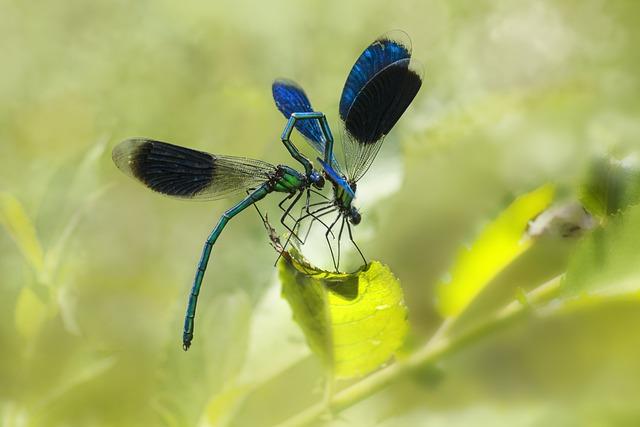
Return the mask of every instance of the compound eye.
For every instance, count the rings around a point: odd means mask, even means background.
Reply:
[[[351,213],[350,218],[349,218],[351,223],[354,225],[358,225],[361,221],[361,217],[360,213],[354,210]]]
[[[317,189],[321,189],[323,188],[325,184],[325,180],[321,175],[317,175],[316,178],[315,182],[313,184]]]

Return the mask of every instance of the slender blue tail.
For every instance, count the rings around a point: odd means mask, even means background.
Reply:
[[[185,315],[183,334],[183,348],[186,352],[191,344],[193,337],[195,325],[195,317],[197,302],[204,275],[211,253],[214,244],[228,222],[231,219],[236,215],[263,198],[271,192],[266,182],[235,206],[225,212],[221,217],[209,236],[204,245],[190,294]]]

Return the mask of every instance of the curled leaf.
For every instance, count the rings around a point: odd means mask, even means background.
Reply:
[[[364,375],[376,369],[389,360],[403,343],[408,329],[407,312],[400,283],[387,266],[375,260],[354,273],[335,273],[322,270],[312,266],[303,259],[295,251],[282,257],[279,267],[283,295],[292,308],[294,319],[302,329],[310,347],[327,365],[335,377],[345,378]]]
[[[475,241],[468,247],[463,247],[460,251],[447,279],[441,281],[437,287],[437,305],[441,314],[446,317],[454,317],[460,314],[485,287],[492,280],[509,264],[531,246],[533,240],[525,232],[530,221],[550,204],[554,196],[554,187],[550,185],[545,185],[533,191],[518,197],[493,221],[486,226]]]

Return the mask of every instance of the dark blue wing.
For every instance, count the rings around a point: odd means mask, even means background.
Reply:
[[[340,105],[340,115],[345,125],[346,137],[343,142],[346,161],[347,176],[352,183],[359,180],[367,171],[378,152],[384,138],[394,126],[415,97],[422,84],[421,76],[410,67],[411,51],[404,43],[382,37],[369,46],[360,56],[353,67],[346,81]]]
[[[374,76],[362,89],[354,101],[344,121],[348,135],[358,143],[362,145],[370,145],[375,144],[388,134],[415,97],[422,83],[421,78],[418,73],[408,67],[410,60],[402,60],[389,65]]]
[[[307,96],[302,88],[293,81],[284,79],[279,79],[273,82],[272,89],[273,97],[279,111],[288,119],[292,113],[307,112],[312,112],[314,111]],[[324,153],[326,141],[318,120],[299,120],[296,124],[296,129],[303,134],[311,146],[324,157]],[[332,165],[336,170],[340,170],[336,160],[332,152]]]
[[[117,167],[127,175],[139,181],[152,190],[173,197],[198,200],[213,200],[241,194],[270,180],[277,174],[277,167],[265,162],[247,158],[216,155],[146,138],[134,138],[122,142],[113,149],[112,158]]]
[[[377,40],[364,50],[353,66],[348,76],[344,86],[340,102],[339,113],[342,120],[345,120],[350,109],[355,99],[367,82],[379,72],[391,64],[403,60],[409,59],[411,55],[410,49],[400,42],[384,38]]]
[[[303,89],[294,82],[289,80],[279,79],[272,84],[272,91],[274,100],[279,111],[288,119],[292,113],[301,112],[312,112],[314,111]],[[305,120],[296,122],[296,129],[303,134],[314,148],[321,153],[324,154],[325,139],[320,126],[317,120]]]

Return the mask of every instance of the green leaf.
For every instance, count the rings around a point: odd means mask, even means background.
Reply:
[[[249,384],[256,387],[271,380],[302,360],[310,356],[310,351],[299,328],[291,320],[291,309],[286,301],[282,299],[280,282],[274,276],[274,280],[255,307],[251,317],[247,342],[248,346],[243,367],[237,378],[238,384]],[[263,363],[267,353],[269,358],[269,363]]]
[[[580,198],[586,209],[595,215],[601,218],[616,214],[634,204],[640,202],[640,169],[630,157],[620,160],[609,158],[602,158],[595,161],[591,167],[585,184],[581,189]]]
[[[36,294],[30,287],[24,287],[21,291],[16,302],[15,313],[15,323],[18,333],[25,338],[29,339],[35,336],[40,330],[43,323],[47,318],[49,314],[49,310],[47,306]]]
[[[25,406],[14,401],[5,399],[0,407],[0,418],[3,422],[2,427],[21,427],[30,424],[30,415]]]
[[[61,381],[47,393],[41,396],[36,405],[41,408],[47,405],[53,404],[63,398],[68,393],[81,385],[89,382],[102,375],[112,368],[117,361],[117,356],[101,356],[97,357],[91,357],[87,360],[78,361],[74,361],[73,367],[67,375],[65,375]]]
[[[376,369],[389,360],[403,343],[408,329],[407,312],[400,283],[387,266],[374,261],[355,273],[335,273],[324,271],[310,265],[295,252],[282,258],[279,269],[284,297],[292,308],[294,319],[302,329],[312,351],[322,359],[335,377],[345,378],[364,375]]]
[[[219,294],[210,304],[207,310],[202,313],[198,330],[202,335],[198,345],[191,348],[187,354],[188,358],[177,343],[175,334],[169,334],[165,358],[160,367],[161,375],[157,391],[154,407],[166,426],[178,426],[195,425],[208,418],[208,405],[213,405],[212,413],[215,419],[227,419],[233,415],[235,407],[231,398],[222,396],[231,393],[230,389],[235,388],[236,379],[246,357],[247,338],[251,311],[251,303],[246,293],[239,289],[231,293]],[[171,331],[176,330],[182,325],[176,322],[183,320],[181,316],[176,318]],[[194,383],[193,378],[199,378]]]
[[[8,233],[16,243],[25,258],[39,275],[43,270],[44,264],[44,254],[34,226],[20,201],[12,194],[8,192],[2,192],[0,195],[0,222]]]
[[[206,409],[206,424],[204,425],[215,427],[228,426],[237,410],[246,398],[252,387],[244,385],[246,386],[233,387],[217,394],[207,406]]]
[[[60,267],[63,256],[65,254],[68,243],[83,217],[90,211],[97,200],[105,194],[110,186],[105,186],[88,195],[76,209],[74,213],[69,217],[65,226],[62,232],[54,244],[47,251],[43,259],[45,276],[50,279],[55,276],[56,272]]]
[[[521,254],[529,248],[534,240],[525,233],[530,220],[545,209],[552,201],[555,192],[553,185],[545,185],[533,191],[519,197],[510,205],[492,222],[485,227],[472,245],[461,249],[447,279],[440,282],[437,286],[437,308],[444,317],[455,317],[462,312],[493,278]]]
[[[252,311],[247,336],[242,338],[248,347],[242,355],[237,355],[238,363],[243,362],[241,371],[227,378],[222,390],[217,390],[207,403],[200,421],[200,426],[225,426],[230,424],[246,399],[254,390],[262,386],[310,355],[301,332],[291,321],[291,311],[288,305],[280,296],[280,283],[276,279]],[[216,340],[217,347],[229,352],[233,350],[230,346],[239,346],[231,341],[222,342]],[[228,330],[231,319],[221,322],[217,310],[210,310],[215,314],[210,316]],[[214,373],[218,367],[215,363],[211,368]],[[229,356],[236,356],[235,352]]]
[[[603,228],[597,229],[581,243],[571,261],[562,288],[562,295],[567,297],[580,296],[615,296],[629,294],[636,294],[640,292],[640,204],[628,209],[624,215],[616,216]]]

